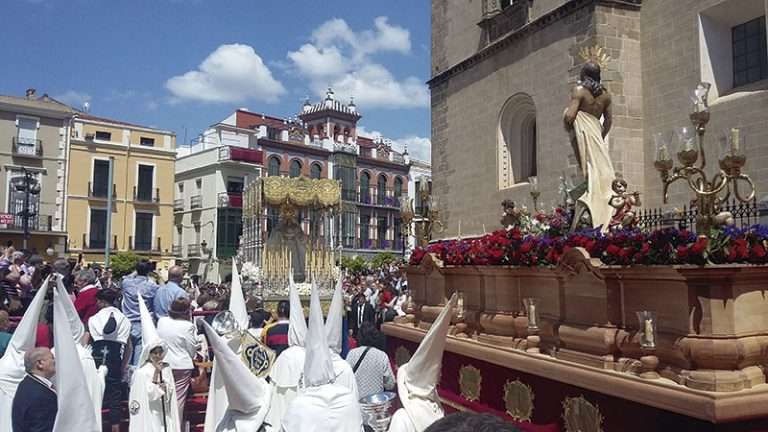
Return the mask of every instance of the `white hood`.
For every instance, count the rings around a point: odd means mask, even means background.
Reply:
[[[250,320],[247,310],[240,276],[238,271],[236,262],[234,258],[232,258],[232,277],[229,309],[232,313],[241,330],[246,330],[249,328]]]
[[[244,414],[254,414],[260,411],[265,415],[269,404],[270,390],[269,386],[264,379],[256,377],[246,366],[239,357],[228,345],[204,320],[203,325],[215,355],[218,370],[217,377],[222,380],[228,399],[228,409]]]
[[[292,273],[289,272],[289,304],[290,308],[289,319],[289,325],[288,342],[289,346],[304,346],[307,333],[307,325],[304,316],[303,309],[297,288],[294,283]]]
[[[139,367],[143,366],[149,359],[149,354],[151,350],[159,346],[163,347],[165,352],[167,353],[167,348],[157,332],[155,325],[142,296],[137,296],[139,304],[142,335],[142,351],[139,364]]]
[[[19,384],[26,374],[24,367],[24,354],[30,349],[35,347],[36,337],[36,331],[41,311],[45,303],[45,298],[50,277],[50,275],[43,283],[33,299],[15,330],[4,354],[0,360],[0,391],[4,392],[8,397],[13,398]]]
[[[331,301],[325,326],[329,347],[335,354],[340,354],[342,350],[342,329],[344,308],[342,284],[341,278],[339,278]],[[313,292],[317,287],[313,284]]]
[[[420,343],[418,348],[409,361],[398,369],[397,378],[398,394],[403,407],[418,431],[422,431],[445,415],[437,395],[437,385],[439,380],[443,354],[451,319],[458,297],[454,294],[445,306]]]
[[[63,285],[59,284],[58,289],[54,294],[54,321],[53,326],[54,342],[56,349],[56,367],[59,372],[55,375],[58,409],[53,432],[101,432],[100,419],[96,418],[93,401],[89,392],[83,390],[87,389],[87,381],[78,351],[72,332],[73,312],[75,320],[79,323],[79,318]]]
[[[305,349],[306,351],[305,357],[303,382],[305,387],[314,387],[333,382],[335,378],[334,370],[328,346],[318,290],[313,287],[310,298],[310,303],[309,324]]]
[[[57,274],[57,293],[64,298],[61,300],[66,313],[66,317],[69,324],[74,341],[78,344],[80,344],[85,331],[84,327],[77,311],[69,296],[63,283],[63,276]]]

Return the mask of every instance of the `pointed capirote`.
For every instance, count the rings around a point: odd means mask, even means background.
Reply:
[[[399,398],[403,407],[418,431],[422,431],[435,421],[444,416],[444,412],[437,396],[436,388],[439,380],[443,354],[452,317],[457,301],[457,296],[454,294],[437,317],[409,361],[400,367],[397,374],[397,385]]]
[[[145,303],[143,298],[139,293],[138,299],[140,314],[140,319],[142,335],[142,351],[139,366],[144,365],[147,361],[149,357],[149,352],[157,346],[165,346],[157,331],[153,320]]]
[[[245,330],[249,328],[250,319],[247,310],[244,295],[242,288],[242,284],[235,258],[232,258],[232,276],[229,309],[232,313],[241,330]]]
[[[288,342],[289,346],[305,346],[305,340],[307,336],[307,324],[305,320],[304,313],[297,287],[293,280],[293,276],[291,272],[289,272],[289,306],[290,310],[289,315],[289,325]]]
[[[54,293],[54,313],[53,332],[55,349],[56,367],[58,371],[55,376],[58,410],[52,432],[101,432],[100,419],[97,419],[90,393],[83,390],[87,388],[87,381],[76,345],[80,343],[73,338],[72,325],[73,318],[79,322],[79,318],[62,283]]]
[[[335,375],[327,340],[322,310],[317,289],[313,289],[310,296],[310,301],[309,324],[305,344],[306,356],[304,366],[304,375],[303,380],[305,387],[315,387],[330,383],[334,381]]]
[[[57,289],[59,294],[64,297],[61,300],[65,309],[67,320],[69,323],[73,339],[76,343],[80,344],[85,331],[83,324],[71,299],[67,293],[66,289],[63,283],[63,276],[57,274]]]
[[[330,349],[337,354],[340,354],[342,350],[342,330],[344,306],[343,301],[342,282],[341,278],[339,278],[330,304],[325,326],[326,328],[326,334],[329,346]],[[313,283],[313,292],[317,286]]]

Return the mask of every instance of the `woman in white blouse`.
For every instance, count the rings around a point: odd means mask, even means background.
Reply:
[[[199,344],[195,325],[191,322],[190,303],[187,298],[180,298],[173,301],[170,308],[168,317],[163,317],[158,320],[157,329],[159,336],[167,344],[168,352],[164,360],[168,363],[173,373],[179,410],[180,424],[184,426],[184,407],[194,368],[193,361],[199,349]]]

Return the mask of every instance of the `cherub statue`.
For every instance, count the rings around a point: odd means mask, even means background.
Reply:
[[[626,228],[635,226],[638,222],[638,217],[632,208],[641,205],[640,197],[640,193],[636,191],[631,193],[627,193],[627,183],[619,173],[612,183],[612,189],[614,193],[609,200],[609,205],[615,209],[615,212],[610,223],[611,228],[621,227]]]
[[[501,221],[502,226],[508,231],[512,230],[514,227],[519,226],[521,221],[522,211],[515,208],[515,203],[511,200],[505,200],[501,203],[503,210]]]

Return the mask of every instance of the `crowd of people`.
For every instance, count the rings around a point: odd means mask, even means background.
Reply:
[[[58,353],[54,358],[51,348],[61,343],[62,321],[70,330],[80,359],[86,385],[82,390],[94,406],[94,420],[117,432],[127,416],[130,431],[186,431],[185,404],[194,384],[209,385],[205,431],[264,431],[362,430],[359,399],[397,388],[403,398],[402,386],[431,391],[438,376],[428,373],[429,367],[421,364],[410,379],[404,373],[395,378],[380,325],[404,313],[409,293],[404,273],[398,265],[346,275],[337,285],[325,321],[320,310],[317,290],[312,290],[308,320],[295,287],[291,285],[289,299],[277,302],[273,310],[267,310],[262,298],[244,292],[237,272],[224,284],[202,283],[195,277],[188,277],[182,267],[170,266],[165,282],[157,277],[149,260],[137,262],[134,272],[114,281],[110,271],[59,258],[49,264],[39,257],[7,248],[0,260],[0,418],[7,414],[0,423],[0,432],[52,431],[57,418]],[[237,355],[240,339],[210,331],[218,311],[231,311],[238,325],[276,355],[267,380],[256,378]],[[422,408],[404,406],[405,411],[393,418],[393,431],[422,431],[428,424],[404,413]],[[344,413],[321,423],[308,416],[314,407]],[[429,342],[423,357],[433,363],[442,353],[441,343]],[[214,360],[211,376],[202,365]],[[9,322],[21,318],[13,333]],[[242,383],[252,383],[244,393]]]

